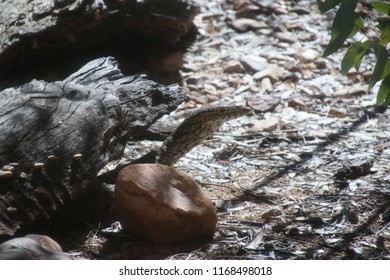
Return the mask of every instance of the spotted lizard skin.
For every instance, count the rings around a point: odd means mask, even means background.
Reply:
[[[184,120],[167,138],[157,152],[156,159],[156,163],[172,166],[184,155],[190,151],[191,149],[200,144],[207,138],[213,135],[225,121],[247,115],[250,111],[250,109],[245,107],[231,106],[211,106],[197,110]]]

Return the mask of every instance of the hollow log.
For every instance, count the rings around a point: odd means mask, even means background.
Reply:
[[[185,99],[185,95],[178,85],[164,86],[138,76],[124,76],[118,68],[117,62],[110,57],[92,61],[64,80],[50,83],[36,80],[19,87],[9,88],[0,92],[0,168],[0,236],[12,236],[19,230],[24,228],[39,219],[48,218],[56,211],[90,188],[97,184],[96,176],[101,167],[110,161],[121,157],[126,143],[130,139],[141,134],[161,116],[174,110]]]
[[[89,1],[73,0],[60,1],[34,0],[17,0],[13,1],[0,1],[0,83],[7,83],[9,79],[4,79],[13,72],[19,79],[22,72],[30,74],[33,78],[37,78],[37,73],[43,72],[42,78],[60,74],[66,67],[70,67],[73,71],[65,72],[65,76],[58,76],[62,79],[87,62],[95,58],[108,55],[116,57],[124,68],[126,62],[133,61],[127,57],[138,57],[148,55],[147,50],[169,48],[179,45],[188,34],[195,30],[192,20],[199,10],[199,6],[192,0],[145,0],[141,1],[131,0],[93,0]]]

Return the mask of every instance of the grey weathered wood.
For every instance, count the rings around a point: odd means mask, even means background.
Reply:
[[[27,226],[38,219],[50,217],[52,213],[97,183],[96,176],[101,167],[109,161],[121,157],[126,142],[133,137],[141,134],[154,122],[163,115],[172,111],[186,98],[178,85],[164,86],[137,76],[124,77],[118,68],[115,60],[109,57],[92,61],[63,81],[50,83],[36,80],[17,88],[10,88],[0,92],[0,168],[3,167],[0,173],[0,235],[14,235],[16,231]]]
[[[113,55],[119,59],[119,54],[124,55],[128,52],[130,47],[139,45],[142,53],[146,47],[153,48],[162,48],[161,44],[153,43],[141,46],[139,40],[140,36],[171,45],[179,43],[194,27],[192,21],[199,9],[198,5],[192,0],[146,0],[142,1],[130,0],[93,0],[89,1],[75,0],[62,1],[32,0],[16,0],[12,1],[0,1],[0,78],[11,71],[23,71],[34,64],[35,70],[46,68],[47,63],[57,67],[59,62],[63,64],[69,60],[84,60],[89,57],[95,57],[96,53]],[[134,55],[142,55],[141,52]],[[71,65],[77,65],[76,61]]]

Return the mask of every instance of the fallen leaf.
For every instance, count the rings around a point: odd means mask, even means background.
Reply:
[[[252,122],[252,127],[248,129],[248,132],[253,133],[257,133],[262,131],[266,131],[268,132],[272,131],[276,129],[280,126],[281,123],[279,119],[270,119],[266,120],[256,120]]]
[[[239,32],[245,32],[251,30],[255,30],[265,28],[269,26],[264,22],[260,22],[253,19],[245,18],[238,18],[240,19],[233,20],[229,25],[234,29]]]

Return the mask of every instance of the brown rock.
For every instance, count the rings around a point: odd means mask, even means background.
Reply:
[[[151,240],[161,242],[170,242],[174,243],[203,238],[209,238],[213,236],[216,228],[217,217],[215,209],[210,199],[205,195],[200,187],[196,182],[186,175],[169,166],[154,164],[134,164],[126,167],[118,174],[115,191],[115,203],[118,217],[124,229],[140,237]]]
[[[44,235],[33,234],[29,234],[24,237],[15,238],[0,244],[0,260],[72,260],[71,256],[63,252],[59,244],[48,236]]]

